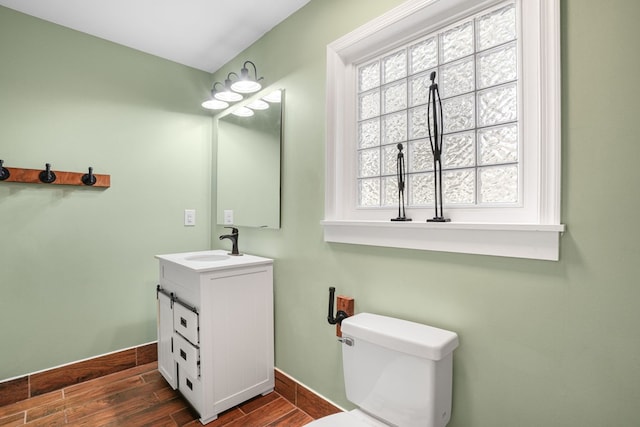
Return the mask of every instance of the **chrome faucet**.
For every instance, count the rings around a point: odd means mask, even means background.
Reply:
[[[238,240],[239,232],[237,228],[233,227],[224,227],[226,228],[230,228],[232,231],[232,233],[227,235],[223,235],[219,236],[219,240],[228,239],[232,241],[232,251],[228,254],[231,255],[237,256],[241,255],[238,250]]]

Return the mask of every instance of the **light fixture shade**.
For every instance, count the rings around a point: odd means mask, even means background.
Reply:
[[[239,101],[243,99],[243,96],[239,93],[233,92],[229,90],[219,92],[215,93],[214,97],[219,100],[221,101],[228,102],[235,102]]]
[[[236,92],[241,93],[253,93],[258,91],[262,88],[261,84],[254,80],[248,78],[245,80],[240,80],[236,81],[231,85],[231,89]]]
[[[211,99],[207,100],[202,103],[202,107],[213,110],[219,110],[226,109],[229,105],[227,102],[216,99]]]
[[[257,75],[257,69],[254,63],[250,61],[245,61],[239,75],[234,72],[229,72],[223,83],[219,82],[214,82],[211,92],[212,98],[202,103],[203,108],[216,110],[228,108],[229,104],[241,101],[245,98],[243,94],[248,94],[256,92],[262,89],[262,85],[260,82],[264,78]],[[249,116],[253,114],[250,109],[248,114],[246,108],[235,115]],[[267,109],[269,105],[262,105],[258,103],[251,108],[260,109]],[[253,67],[253,72],[251,76],[248,66]]]
[[[256,65],[251,61],[245,61],[242,68],[240,72],[240,76],[236,75],[237,79],[234,83],[230,86],[233,91],[240,93],[253,93],[258,91],[263,87],[259,82],[263,77],[258,78]],[[253,68],[253,77],[250,76],[248,66],[250,64]]]
[[[281,101],[281,92],[280,90],[276,90],[261,98],[264,100],[273,103],[280,103]]]
[[[269,104],[267,102],[260,100],[256,100],[245,106],[253,110],[265,110],[269,108]]]
[[[231,113],[234,115],[241,117],[249,117],[254,115],[254,112],[250,109],[246,107],[241,107],[236,109]]]

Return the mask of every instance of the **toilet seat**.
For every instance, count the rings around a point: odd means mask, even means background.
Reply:
[[[318,419],[306,425],[305,427],[389,427],[389,426],[369,416],[357,409],[347,412],[342,412]]]

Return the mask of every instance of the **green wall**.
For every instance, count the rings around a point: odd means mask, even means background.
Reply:
[[[95,173],[111,174],[111,188],[105,189],[0,182],[0,380],[156,340],[154,288],[158,278],[155,254],[204,249],[210,247],[211,151],[211,117],[198,106],[210,86],[211,75],[46,22],[0,7],[0,157],[7,167],[39,169],[49,162],[55,170],[81,172],[93,165]],[[197,209],[197,226],[183,227],[183,209]]]
[[[452,427],[635,426],[640,422],[637,406],[640,399],[640,309],[639,265],[637,212],[640,207],[636,186],[640,179],[637,121],[640,65],[638,52],[640,1],[616,0],[604,4],[596,0],[562,0],[563,129],[563,221],[568,227],[561,241],[561,261],[553,262],[357,246],[324,243],[320,223],[324,211],[325,45],[402,2],[377,0],[314,0],[216,73],[219,81],[230,71],[237,71],[245,59],[253,60],[268,82],[287,90],[283,163],[282,230],[241,229],[241,251],[275,257],[276,363],[279,368],[338,403],[351,408],[343,393],[339,344],[325,319],[328,286],[335,285],[339,293],[355,297],[357,312],[367,311],[409,319],[457,331],[461,344],[454,354],[454,387]],[[214,239],[213,246],[225,246]]]
[[[351,407],[344,396],[339,345],[325,319],[328,286],[356,298],[356,310],[396,316],[457,331],[461,345],[454,353],[454,390],[452,427],[535,427],[636,426],[640,419],[636,406],[640,398],[640,309],[638,229],[636,225],[639,144],[635,125],[640,96],[638,52],[640,1],[562,0],[563,98],[563,223],[567,224],[559,263],[324,243],[320,224],[324,209],[325,45],[402,2],[398,0],[314,0],[213,76],[219,81],[228,71],[237,71],[245,59],[252,59],[269,83],[287,90],[282,176],[282,229],[276,230],[241,228],[240,250],[275,258],[276,362],[279,368],[343,406]],[[211,119],[197,107],[210,85],[212,76],[0,8],[0,156],[8,166],[38,168],[47,161],[62,170],[81,170],[90,165],[112,177],[112,187],[106,190],[0,183],[0,379],[155,340],[154,287],[157,275],[154,254],[229,246],[216,238],[226,230],[211,226],[211,147]],[[197,227],[182,226],[182,209],[198,209]]]

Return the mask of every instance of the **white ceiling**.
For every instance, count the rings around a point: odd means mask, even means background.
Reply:
[[[70,28],[157,56],[209,72],[214,72],[283,20],[311,0],[0,0],[0,5]]]

